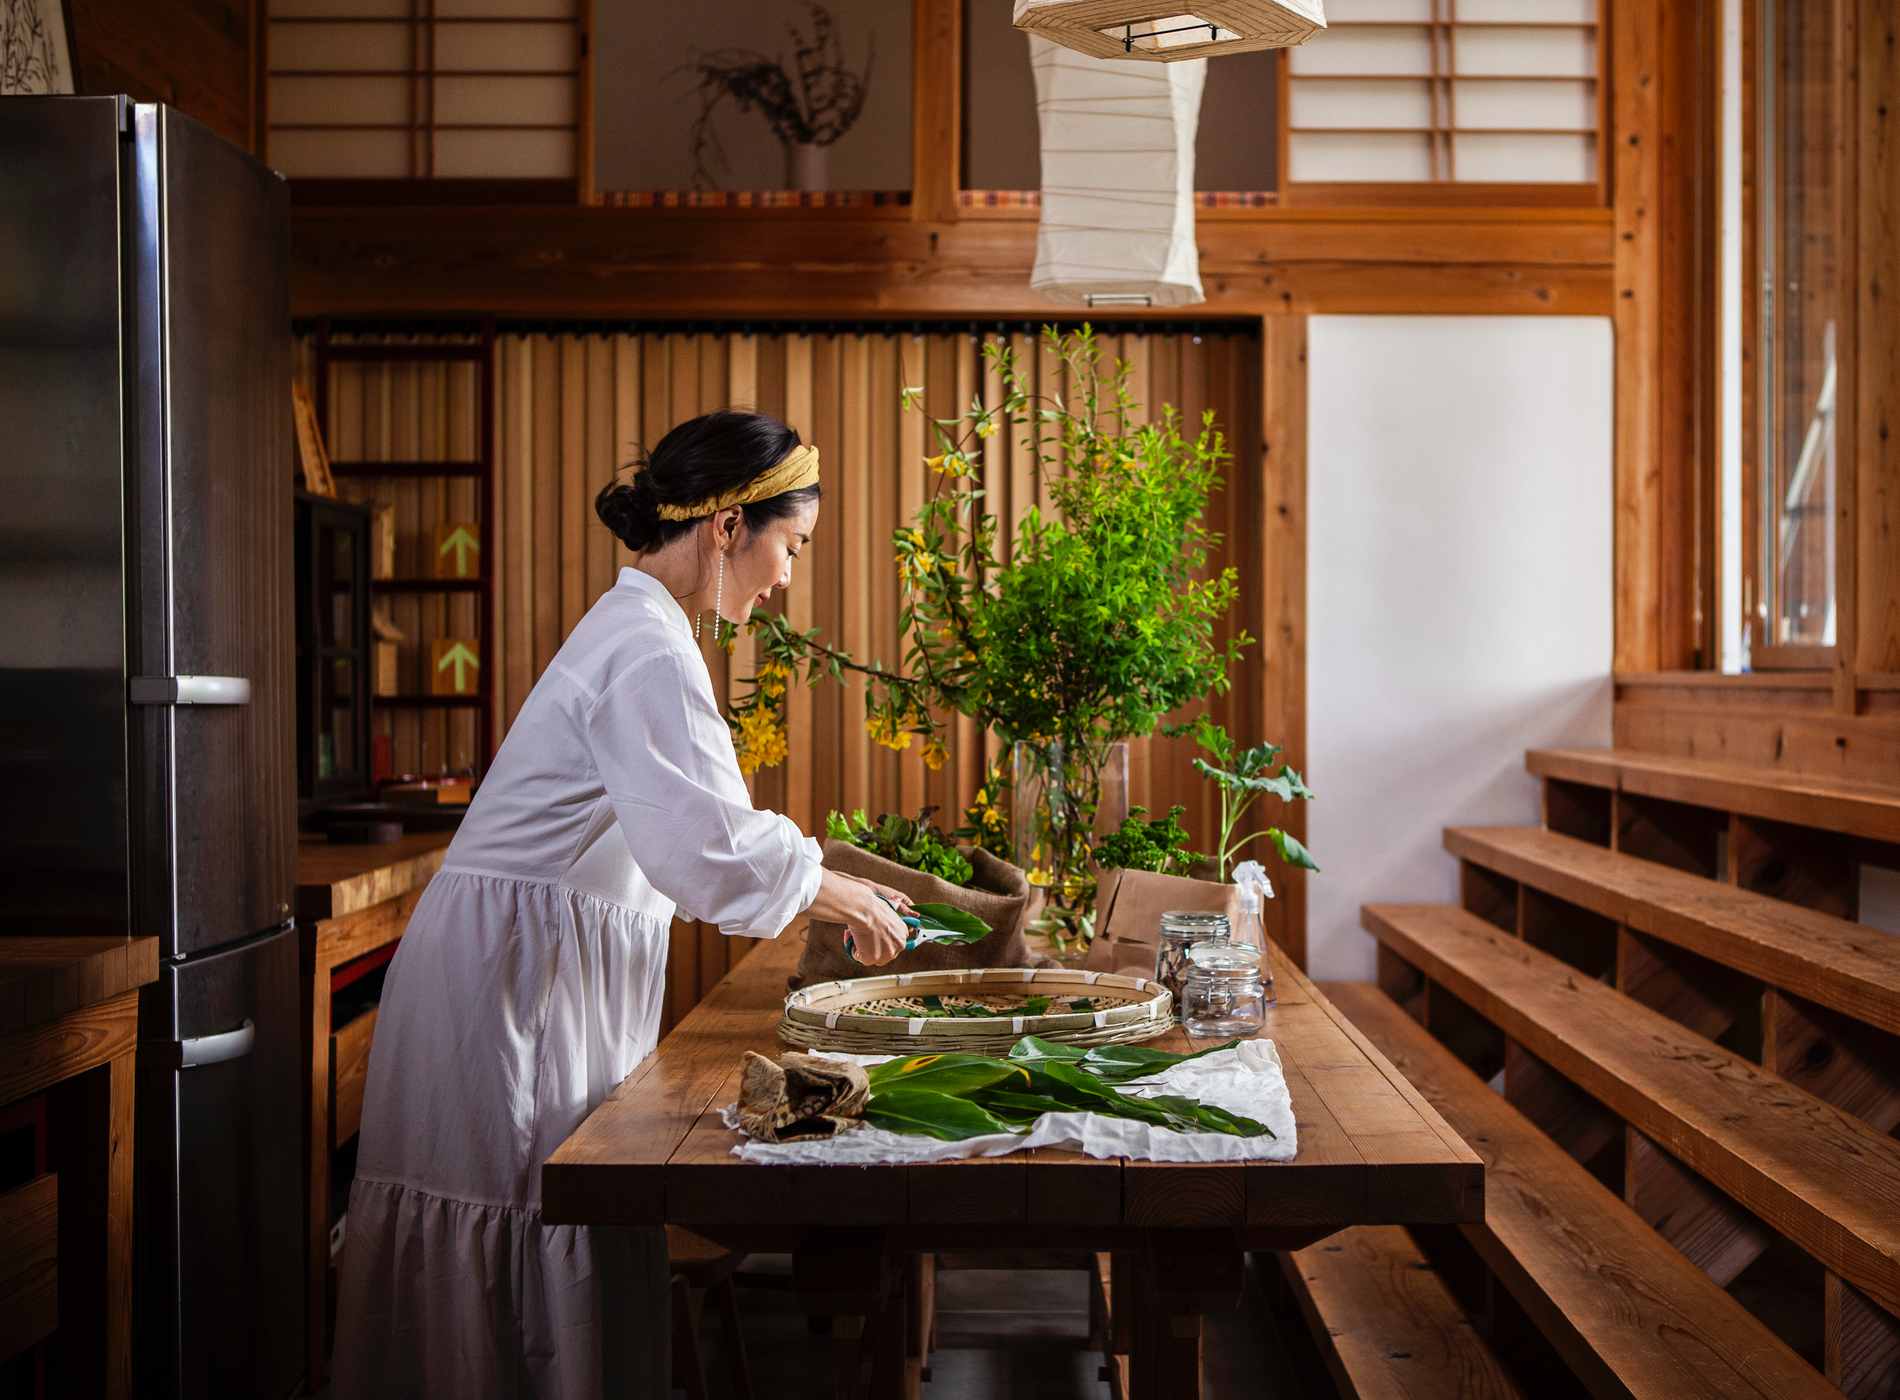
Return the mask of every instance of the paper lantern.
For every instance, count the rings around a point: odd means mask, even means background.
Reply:
[[[1123,0],[1014,0],[1013,23],[1017,28],[1040,34],[1068,48],[1095,58],[1169,62],[1300,45],[1325,26],[1322,0],[1214,0],[1180,12],[1155,15],[1154,7]]]
[[[1206,63],[1174,63],[1163,69],[1143,62],[1089,60],[1034,33],[1029,38],[1038,102],[1042,175],[1041,218],[1031,287],[1051,299],[1093,307],[1185,305],[1205,300],[1198,272],[1193,194],[1195,141]]]

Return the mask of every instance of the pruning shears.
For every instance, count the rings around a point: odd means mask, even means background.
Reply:
[[[897,913],[910,932],[903,951],[910,951],[922,944],[937,941],[938,934],[924,931],[921,916],[905,914],[887,897],[880,894],[878,897]],[[853,961],[858,961],[855,949],[855,940],[848,929],[844,937],[844,949]]]

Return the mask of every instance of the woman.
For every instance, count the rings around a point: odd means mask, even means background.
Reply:
[[[662,1011],[669,926],[676,910],[736,936],[774,938],[802,912],[850,926],[866,962],[886,962],[902,948],[901,894],[821,868],[818,846],[785,817],[753,809],[699,649],[704,611],[737,623],[791,581],[792,563],[810,541],[819,509],[818,452],[768,415],[719,411],[674,427],[627,482],[602,489],[595,510],[636,558],[575,628],[523,705],[410,923],[389,972],[372,1053],[342,1269],[335,1361],[338,1397],[646,1397],[666,1394],[667,1320],[664,1233],[549,1226],[540,1221],[540,1165],[656,1043]]]

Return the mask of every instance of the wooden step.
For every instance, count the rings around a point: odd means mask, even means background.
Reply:
[[[1594,1395],[1685,1400],[1756,1396],[1812,1397],[1839,1393],[1584,1169],[1375,987],[1356,984],[1325,984],[1326,994],[1486,1161],[1486,1221],[1462,1228],[1494,1277],[1516,1300]]]
[[[1444,845],[1453,855],[1884,1030],[1900,1034],[1900,936],[1538,828],[1453,828],[1445,830]]]
[[[1526,754],[1526,766],[1533,775],[1699,806],[1742,815],[1887,842],[1900,842],[1900,789],[1890,785],[1823,778],[1726,762],[1618,749],[1534,749]]]
[[[1388,1397],[1505,1400],[1524,1394],[1445,1287],[1405,1229],[1395,1226],[1367,1226],[1345,1230],[1321,1243],[1281,1257],[1284,1272],[1341,1395],[1351,1397]]]
[[[1381,943],[1661,1147],[1893,1314],[1900,1315],[1900,1143],[1847,1114],[1461,909],[1431,904],[1366,906],[1361,920]]]

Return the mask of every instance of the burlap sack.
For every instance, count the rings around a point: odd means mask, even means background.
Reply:
[[[1084,965],[1089,969],[1152,977],[1162,913],[1179,910],[1222,912],[1233,922],[1238,922],[1238,891],[1234,885],[1184,877],[1121,869],[1103,871],[1097,895],[1097,932]]]
[[[808,927],[804,952],[791,986],[879,974],[975,967],[1009,967],[1029,965],[1022,929],[1031,889],[1022,870],[978,848],[965,849],[975,870],[971,885],[962,887],[893,862],[844,841],[828,840],[824,846],[824,865],[829,869],[871,880],[906,893],[915,902],[944,903],[973,913],[991,926],[991,935],[974,944],[927,945],[901,954],[891,962],[871,968],[852,959],[843,948],[844,926],[815,920]]]

